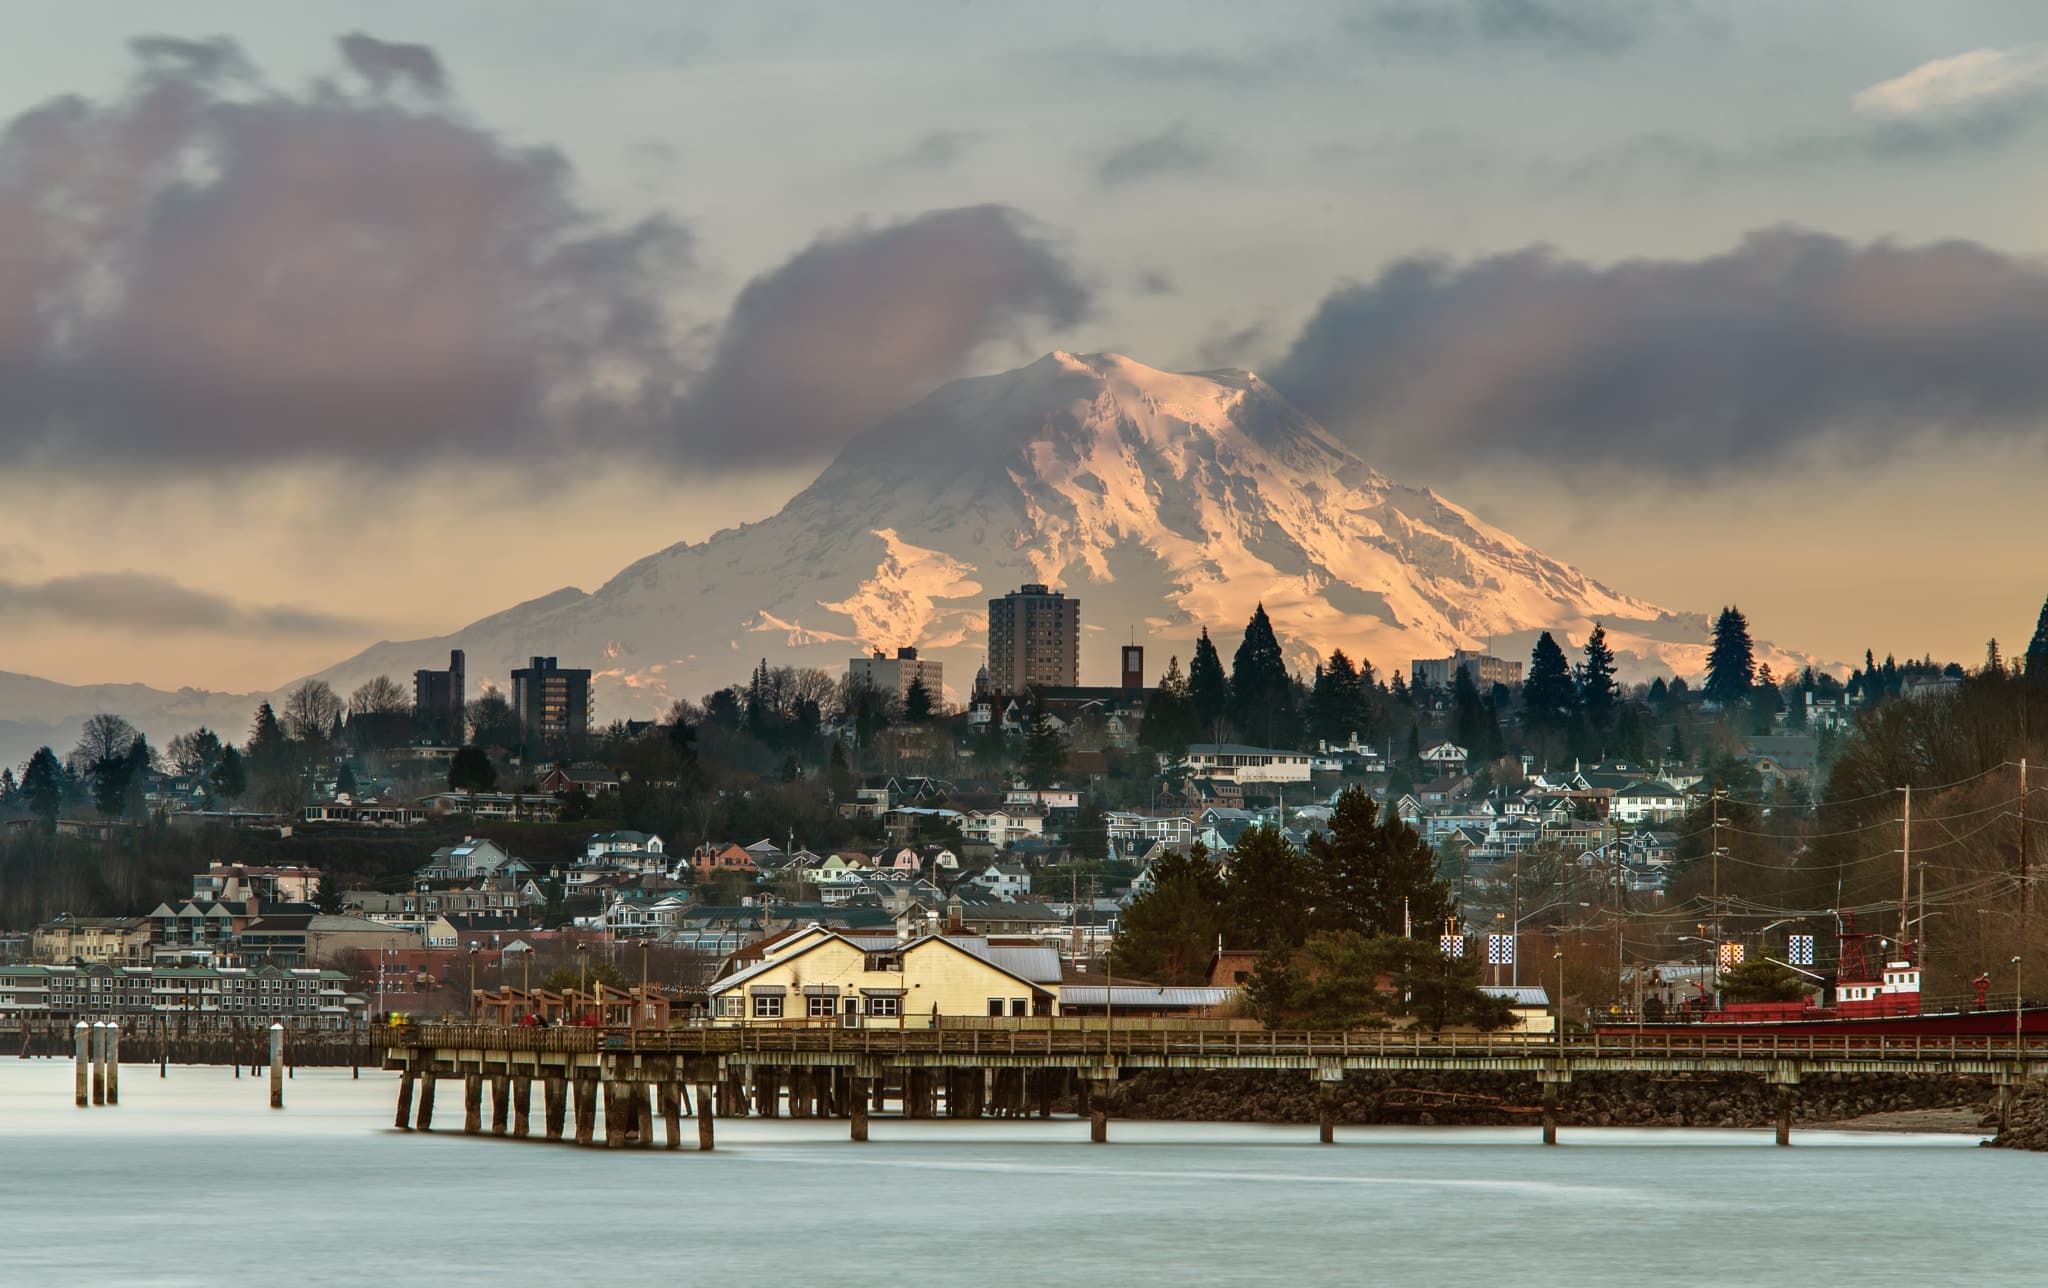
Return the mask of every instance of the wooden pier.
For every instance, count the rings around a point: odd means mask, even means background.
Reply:
[[[485,1084],[491,1092],[491,1135],[527,1138],[534,1082],[543,1088],[543,1138],[594,1144],[600,1095],[607,1147],[652,1147],[658,1106],[665,1148],[683,1148],[681,1118],[695,1117],[699,1150],[713,1148],[715,1118],[743,1115],[846,1118],[853,1141],[867,1140],[870,1116],[893,1098],[905,1118],[954,1117],[1050,1117],[1056,1100],[1077,1102],[1096,1143],[1108,1140],[1108,1094],[1123,1073],[1154,1069],[1306,1072],[1319,1084],[1320,1140],[1334,1142],[1336,1093],[1347,1074],[1388,1071],[1520,1075],[1542,1084],[1542,1141],[1556,1143],[1558,1107],[1576,1074],[1750,1075],[1777,1089],[1777,1141],[1787,1145],[1799,1085],[1810,1076],[1854,1074],[1989,1078],[1998,1086],[2001,1114],[2016,1085],[2048,1074],[2048,1039],[1755,1038],[1675,1034],[1586,1036],[1559,1043],[1504,1035],[1433,1036],[1419,1032],[1324,1033],[1166,1028],[1122,1030],[1022,1019],[959,1029],[862,1029],[722,1026],[666,1029],[523,1028],[476,1024],[407,1025],[378,1030],[387,1068],[401,1073],[396,1127],[430,1131],[439,1082],[463,1083],[465,1133],[482,1134]]]

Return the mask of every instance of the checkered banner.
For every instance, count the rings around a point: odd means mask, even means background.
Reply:
[[[1488,964],[1501,965],[1513,964],[1515,960],[1515,941],[1513,936],[1505,935],[1488,935]]]
[[[1445,933],[1440,936],[1440,950],[1445,957],[1456,959],[1462,959],[1465,955],[1465,940],[1462,935],[1451,933]]]
[[[1729,971],[1743,962],[1745,955],[1744,946],[1740,943],[1730,942],[1719,945],[1719,964],[1722,971]]]
[[[1788,937],[1788,953],[1789,963],[1794,966],[1809,967],[1814,966],[1815,954],[1815,936],[1808,934],[1793,934]]]

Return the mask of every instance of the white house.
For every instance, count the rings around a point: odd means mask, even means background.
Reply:
[[[1240,744],[1194,744],[1187,748],[1186,765],[1190,777],[1243,784],[1264,783],[1309,782],[1312,771],[1312,758],[1306,753],[1257,747]]]
[[[1685,811],[1685,798],[1678,789],[1662,781],[1639,781],[1617,790],[1611,800],[1609,814],[1615,821],[1635,825],[1646,823],[1659,823],[1682,817]]]
[[[1467,749],[1447,740],[1423,750],[1420,754],[1422,760],[1443,774],[1462,773],[1470,757]]]

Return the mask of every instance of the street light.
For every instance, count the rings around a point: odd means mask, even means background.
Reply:
[[[2022,958],[2016,954],[2011,960],[2015,970],[2015,1055],[2017,1060],[2020,1054],[2020,1045],[2022,1040],[2023,1002],[2021,983]]]
[[[1564,1001],[1565,995],[1564,972],[1564,955],[1561,950],[1554,953],[1554,959],[1557,963],[1559,974],[1559,987],[1557,999],[1557,1045],[1562,1049],[1564,1045]]]

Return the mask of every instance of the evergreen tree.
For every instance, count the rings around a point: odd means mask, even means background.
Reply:
[[[1308,705],[1308,731],[1310,738],[1334,744],[1343,744],[1352,734],[1369,733],[1366,693],[1360,673],[1345,653],[1339,649],[1332,652],[1327,662],[1318,666]]]
[[[1223,879],[1198,844],[1189,855],[1167,852],[1150,864],[1147,889],[1128,904],[1120,917],[1110,956],[1116,972],[1172,985],[1188,985],[1206,980],[1219,935],[1223,932]]]
[[[458,749],[451,760],[447,780],[449,790],[470,793],[492,791],[496,784],[496,771],[486,751],[481,747],[471,744]]]
[[[337,794],[347,794],[352,797],[360,791],[357,777],[351,765],[345,762],[341,766],[336,776],[335,790]]]
[[[1646,694],[1646,700],[1653,712],[1661,714],[1668,698],[1668,692],[1666,682],[1662,675],[1654,678]]]
[[[1665,752],[1667,761],[1674,766],[1683,767],[1689,763],[1690,755],[1684,735],[1683,723],[1674,723],[1671,736]]]
[[[229,801],[239,800],[247,791],[248,785],[244,757],[238,749],[230,746],[223,748],[220,758],[209,778],[212,797]]]
[[[270,703],[266,700],[259,707],[253,720],[246,756],[249,769],[259,774],[276,772],[286,765],[288,757],[287,741],[281,726]]]
[[[1168,756],[1184,752],[1189,742],[1194,741],[1196,723],[1187,680],[1183,677],[1177,655],[1170,658],[1169,664],[1158,685],[1147,698],[1139,736],[1140,747],[1156,755]]]
[[[1524,722],[1531,728],[1546,731],[1560,731],[1565,727],[1577,705],[1576,689],[1563,651],[1549,632],[1545,631],[1539,637],[1532,651],[1530,669],[1521,691],[1525,712]]]
[[[1217,651],[1205,627],[1195,648],[1188,674],[1188,692],[1197,738],[1217,740],[1221,724],[1227,716],[1231,698],[1229,684]]]
[[[1059,781],[1066,768],[1066,750],[1060,734],[1047,713],[1041,707],[1036,714],[1025,739],[1020,766],[1028,786],[1041,789],[1052,787]]]
[[[1307,933],[1309,910],[1314,901],[1314,884],[1307,860],[1276,828],[1262,823],[1241,833],[1233,847],[1224,893],[1225,928],[1235,946],[1261,949],[1299,946]]]
[[[1388,688],[1390,700],[1404,707],[1413,707],[1413,697],[1406,680],[1400,671],[1396,670],[1389,681]]]
[[[1315,885],[1315,926],[1324,931],[1353,931],[1366,936],[1401,933],[1405,922],[1432,934],[1450,912],[1450,887],[1436,878],[1436,854],[1411,828],[1390,813],[1382,816],[1372,797],[1359,787],[1349,787],[1339,795],[1327,830],[1313,834],[1307,850]]]
[[[1620,706],[1616,717],[1612,748],[1614,755],[1636,764],[1645,764],[1651,757],[1649,723],[1640,704],[1626,701]]]
[[[46,745],[35,752],[25,766],[19,789],[25,799],[31,815],[41,820],[49,831],[54,831],[64,792],[64,778],[63,767],[52,750]]]
[[[2037,625],[2025,652],[2025,673],[2027,677],[2048,680],[2048,601],[2045,601],[2037,619]]]
[[[1767,664],[1758,668],[1755,685],[1750,698],[1750,706],[1752,713],[1752,728],[1756,733],[1767,734],[1773,727],[1775,717],[1785,712],[1785,702],[1777,682]]]
[[[1987,642],[1986,661],[1983,674],[1991,678],[2005,678],[2006,670],[1997,639],[1994,637]]]
[[[1749,697],[1755,682],[1754,650],[1746,617],[1735,606],[1723,607],[1714,625],[1703,697],[1725,709],[1741,703]]]
[[[16,791],[16,783],[13,771],[10,767],[0,767],[0,805],[11,804]]]
[[[1293,686],[1277,637],[1262,604],[1257,605],[1235,654],[1229,684],[1229,715],[1240,736],[1264,747],[1291,747],[1299,740]]]
[[[1603,624],[1597,623],[1584,648],[1585,660],[1580,670],[1579,700],[1588,722],[1594,730],[1604,731],[1610,727],[1619,697],[1619,690],[1614,678],[1615,658],[1607,643]]]
[[[933,716],[933,698],[921,675],[914,676],[904,696],[904,720],[913,726],[927,724]]]

